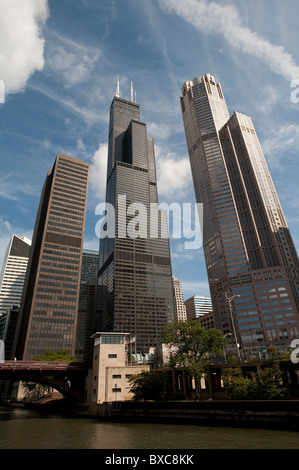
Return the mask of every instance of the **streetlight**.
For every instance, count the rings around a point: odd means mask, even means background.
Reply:
[[[237,341],[237,338],[235,325],[233,317],[232,308],[232,301],[237,297],[241,297],[240,295],[236,294],[229,298],[228,299],[229,307],[231,319],[233,329],[235,340],[237,350],[239,361],[241,360],[239,348],[239,345]]]
[[[224,343],[225,343],[224,339],[232,336],[232,333],[228,333],[224,335],[223,338],[223,353],[225,361],[226,364],[227,362],[227,358],[225,350],[225,346]]]

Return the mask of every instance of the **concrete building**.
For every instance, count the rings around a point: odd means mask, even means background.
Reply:
[[[215,323],[213,311],[210,312],[205,314],[204,314],[198,317],[197,320],[200,321],[201,326],[202,326],[207,329],[214,328],[215,328]]]
[[[93,365],[89,373],[86,383],[86,402],[97,405],[117,401],[124,401],[132,399],[132,395],[130,392],[130,387],[129,378],[133,375],[141,374],[141,372],[150,370],[150,366],[145,364],[134,366],[128,364],[128,334],[122,333],[103,333],[97,333],[93,335],[94,343],[93,356]]]
[[[273,346],[287,351],[292,340],[299,337],[299,267],[298,256],[286,221],[254,126],[250,117],[237,112],[230,117],[221,86],[212,75],[207,74],[185,82],[182,89],[181,106],[197,203],[203,203],[205,207],[203,215],[203,244],[216,327],[226,334],[236,329],[236,341],[245,353],[256,353],[263,347]]]
[[[186,321],[187,317],[186,306],[185,306],[183,294],[180,282],[178,279],[173,276],[172,279],[173,279],[174,299],[175,308],[176,314],[176,319],[179,321]]]

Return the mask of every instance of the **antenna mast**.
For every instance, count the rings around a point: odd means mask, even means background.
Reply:
[[[119,75],[118,73],[117,80],[117,86],[115,96],[118,97],[119,97],[120,88],[119,83]]]

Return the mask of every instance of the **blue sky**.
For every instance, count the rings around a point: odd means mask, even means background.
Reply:
[[[117,75],[120,74],[120,96],[130,99],[130,84],[133,80],[137,101],[141,107],[141,118],[147,125],[148,136],[154,137],[157,167],[159,202],[194,203],[194,193],[179,100],[184,81],[209,72],[221,83],[230,113],[238,111],[251,116],[261,142],[295,245],[299,246],[298,212],[299,202],[298,192],[299,106],[296,91],[299,86],[298,24],[299,4],[297,0],[249,0],[204,1],[200,0],[0,0],[0,78],[5,84],[5,103],[0,104],[0,154],[1,162],[0,185],[0,263],[12,234],[31,238],[42,187],[48,169],[53,166],[56,155],[62,153],[80,158],[90,163],[91,171],[85,234],[85,248],[98,249],[95,227],[99,218],[95,213],[96,205],[104,201],[109,109],[116,89]],[[173,275],[180,279],[185,299],[195,294],[209,295],[203,250],[184,250],[184,240],[171,240]]]

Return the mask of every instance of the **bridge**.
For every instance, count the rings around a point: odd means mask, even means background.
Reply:
[[[72,400],[81,401],[84,399],[85,381],[88,371],[91,365],[87,363],[65,362],[21,361],[5,361],[0,363],[0,381],[25,382],[34,382],[49,386],[54,388],[67,398]]]

